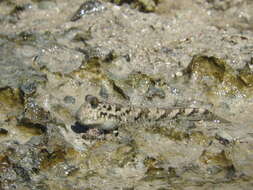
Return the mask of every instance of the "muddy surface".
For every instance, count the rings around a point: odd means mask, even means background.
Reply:
[[[252,0],[161,0],[105,1],[89,0],[85,1],[49,0],[0,0],[0,186],[0,190],[47,190],[52,189],[67,190],[72,189],[77,190],[110,189],[135,190],[154,189],[159,190],[176,189],[243,189],[248,190],[253,188],[253,9]]]

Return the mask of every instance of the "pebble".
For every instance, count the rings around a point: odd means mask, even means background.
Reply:
[[[219,131],[221,132],[217,132],[215,138],[216,136],[216,139],[220,141],[222,144],[226,145],[233,141],[233,139],[229,134],[224,131]]]
[[[75,104],[75,98],[72,96],[65,96],[63,100],[65,103],[70,104]]]
[[[56,7],[56,3],[52,1],[41,1],[40,3],[39,1],[38,8],[43,10],[43,9],[47,10],[45,9],[51,9]]]
[[[4,129],[5,128],[0,128],[0,134],[6,135],[7,133],[8,135],[8,130]]]
[[[35,83],[31,82],[27,82],[29,83],[22,84],[20,88],[21,90],[24,94],[25,95],[31,95],[35,93],[37,88]]]
[[[96,0],[89,0],[87,1],[81,5],[79,9],[76,12],[71,19],[71,21],[75,21],[79,19],[84,15],[89,14],[96,12],[98,12],[104,9],[105,9],[105,8],[101,2]]]

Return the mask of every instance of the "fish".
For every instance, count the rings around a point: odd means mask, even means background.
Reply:
[[[213,121],[217,123],[222,122],[230,122],[214,114],[207,109],[202,108],[180,107],[163,108],[159,107],[145,107],[130,105],[126,105],[104,101],[92,95],[87,95],[85,98],[85,102],[81,105],[76,114],[77,122],[76,126],[83,127],[83,130],[79,130],[84,132],[91,128],[96,128],[101,129],[107,131],[113,130],[123,125],[129,124],[150,123],[154,123],[172,120],[179,119],[184,120],[182,119],[193,121]]]

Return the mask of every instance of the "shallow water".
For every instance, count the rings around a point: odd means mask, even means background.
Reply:
[[[253,146],[252,111],[253,59],[252,55],[253,45],[253,2],[249,0],[212,1],[164,0],[155,5],[153,1],[142,2],[136,1],[121,6],[107,2],[95,3],[80,7],[84,1],[48,1],[38,1],[20,0],[18,1],[0,1],[0,171],[0,189],[59,189],[63,190],[74,189],[122,189],[127,190],[158,189],[243,189],[247,190],[253,188]],[[201,119],[193,120],[189,117],[179,117],[160,122],[125,123],[119,127],[109,131],[99,128],[84,128],[86,115],[80,124],[79,110],[87,95],[92,95],[110,104],[150,109],[155,108],[173,109],[178,108],[199,108],[208,110],[216,115],[218,119],[209,120]],[[82,130],[73,130],[73,126],[78,125]],[[75,14],[79,14],[78,19],[71,20]],[[105,117],[97,120],[105,121]],[[84,8],[90,10],[81,12]]]

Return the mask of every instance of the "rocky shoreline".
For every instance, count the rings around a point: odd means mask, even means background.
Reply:
[[[78,0],[74,1],[61,0],[21,0],[17,1],[1,0],[0,5],[0,185],[0,190],[46,190],[53,189],[70,190],[114,189],[133,190],[155,189],[159,190],[176,189],[251,189],[253,176],[253,105],[253,2],[249,0],[201,0],[157,1],[149,0],[119,1]],[[205,114],[196,115],[198,109],[206,110],[218,117],[205,118]],[[88,94],[93,96],[88,96],[89,109],[85,106]],[[156,121],[170,116],[169,120]],[[113,104],[103,103],[100,107],[100,102],[113,102]],[[139,117],[141,122],[123,122],[135,120],[139,121]],[[122,126],[116,127],[120,120]],[[135,114],[128,113],[134,109]],[[102,128],[98,124],[104,124]]]

